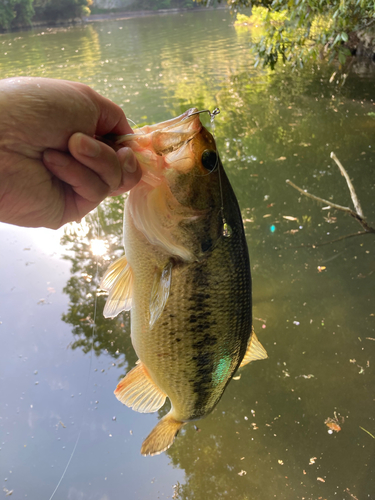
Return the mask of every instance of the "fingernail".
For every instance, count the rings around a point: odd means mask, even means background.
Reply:
[[[100,146],[98,142],[94,139],[90,137],[83,134],[79,134],[81,135],[78,142],[77,147],[79,153],[89,157],[95,157],[99,156],[100,152]]]
[[[133,152],[130,148],[124,148],[123,153],[124,155],[122,163],[122,166],[126,172],[131,173],[137,172],[136,171],[138,167],[138,162]]]
[[[64,167],[68,164],[70,160],[66,155],[55,150],[46,150],[43,155],[43,159],[44,159],[46,163],[60,167]]]

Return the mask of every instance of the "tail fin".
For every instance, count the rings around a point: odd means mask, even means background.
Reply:
[[[168,449],[173,443],[175,438],[179,431],[185,423],[174,419],[169,412],[154,428],[144,441],[141,448],[141,454],[145,456],[150,455],[156,455],[161,453]]]

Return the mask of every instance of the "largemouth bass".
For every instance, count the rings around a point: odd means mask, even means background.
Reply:
[[[202,125],[197,109],[191,109],[179,117],[159,124],[138,129],[134,135],[123,136],[116,141],[120,145],[132,148],[142,169],[142,179],[130,192],[125,204],[124,227],[125,255],[111,265],[102,280],[101,288],[109,292],[104,312],[105,317],[113,317],[122,311],[131,310],[131,340],[139,359],[136,365],[117,386],[115,394],[121,402],[139,412],[156,412],[169,397],[172,409],[156,426],[142,444],[141,454],[154,455],[169,449],[181,427],[188,422],[207,416],[218,403],[227,385],[238,368],[253,360],[266,358],[267,354],[252,329],[251,279],[249,258],[240,209],[219,157],[214,138]]]

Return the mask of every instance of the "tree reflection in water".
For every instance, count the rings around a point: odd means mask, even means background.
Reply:
[[[76,336],[76,340],[71,344],[71,349],[81,348],[86,354],[92,348],[97,356],[104,352],[108,353],[116,359],[118,366],[131,365],[135,363],[136,359],[130,340],[130,320],[129,313],[125,313],[113,319],[106,319],[102,314],[107,294],[98,289],[100,278],[111,261],[123,254],[122,237],[123,197],[116,197],[105,200],[98,209],[90,214],[79,224],[70,224],[67,228],[61,242],[68,250],[64,258],[72,262],[71,275],[63,291],[71,298],[67,313],[62,316],[63,321],[72,325],[72,333]],[[101,256],[94,256],[91,245],[92,240],[100,239],[106,243],[107,253]],[[94,316],[96,309],[95,326],[94,328]],[[124,354],[126,359],[120,361]],[[95,297],[97,301],[95,308]]]

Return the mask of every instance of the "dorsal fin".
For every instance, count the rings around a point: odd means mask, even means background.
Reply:
[[[252,331],[245,355],[240,365],[240,368],[253,361],[257,360],[266,359],[268,356],[266,351],[258,339],[254,331],[254,328],[252,328]]]
[[[151,291],[150,302],[150,318],[149,323],[151,329],[155,323],[162,313],[163,311],[169,296],[171,283],[172,273],[172,263],[169,261],[163,269],[157,269],[154,276],[154,279]]]
[[[132,270],[127,262],[126,256],[123,256],[110,265],[105,274],[100,284],[100,288],[109,292],[108,298],[103,313],[104,317],[108,318],[112,318],[118,315],[120,312],[130,310],[132,306],[132,298],[133,276]]]
[[[114,393],[121,402],[136,411],[143,413],[149,413],[157,411],[165,402],[166,396],[153,381],[142,361],[138,361],[136,366],[120,381]]]

